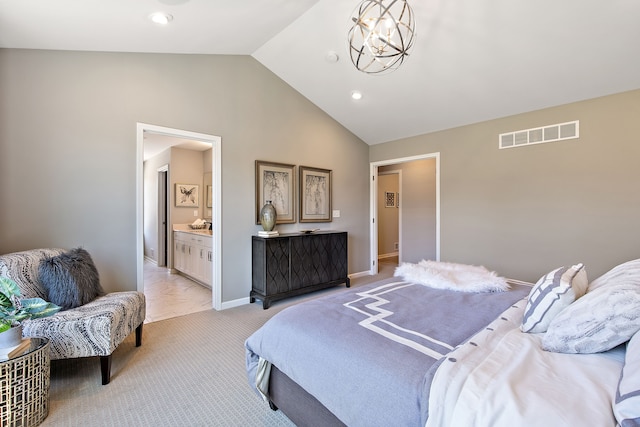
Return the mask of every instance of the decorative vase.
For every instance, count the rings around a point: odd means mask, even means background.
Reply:
[[[13,347],[21,343],[22,339],[22,325],[12,327],[8,330],[0,333],[0,348],[6,348]]]
[[[267,200],[265,204],[260,211],[260,221],[264,230],[267,231],[272,231],[275,227],[277,215],[276,210],[271,201]]]

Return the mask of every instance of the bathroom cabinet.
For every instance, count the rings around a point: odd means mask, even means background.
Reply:
[[[174,250],[173,267],[181,273],[211,288],[212,278],[213,254],[212,249],[212,239],[211,235],[179,231],[173,231],[174,243]]]

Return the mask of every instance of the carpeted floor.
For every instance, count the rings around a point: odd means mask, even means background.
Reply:
[[[244,367],[244,340],[281,307],[273,307],[265,311],[257,304],[218,312],[211,310],[148,324],[144,326],[143,346],[136,348],[132,334],[113,354],[111,384],[101,386],[99,363],[97,358],[56,361],[51,363],[50,413],[41,426],[292,426],[291,422],[280,412],[274,412],[254,394],[247,382]]]
[[[273,315],[290,305],[331,292],[344,291],[344,285],[293,299],[276,302],[267,310],[263,310],[260,303],[252,304],[221,311],[210,310],[144,325],[143,345],[136,349],[133,334],[113,353],[111,384],[101,386],[99,360],[95,358],[52,361],[49,415],[41,425],[45,427],[62,426],[293,426],[291,422],[279,411],[275,412],[253,392],[246,380],[244,340]],[[369,278],[352,281],[352,286],[359,286],[382,277],[369,275]]]

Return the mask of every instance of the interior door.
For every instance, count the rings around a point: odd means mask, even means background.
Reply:
[[[157,262],[157,266],[167,266],[168,238],[167,226],[168,194],[168,166],[165,165],[158,170],[158,230],[157,243],[158,247]]]

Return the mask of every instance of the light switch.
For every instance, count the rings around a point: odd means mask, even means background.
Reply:
[[[198,217],[198,210],[194,210],[194,217]]]
[[[335,218],[339,218],[340,216],[340,210],[333,210],[332,212],[332,216]]]

